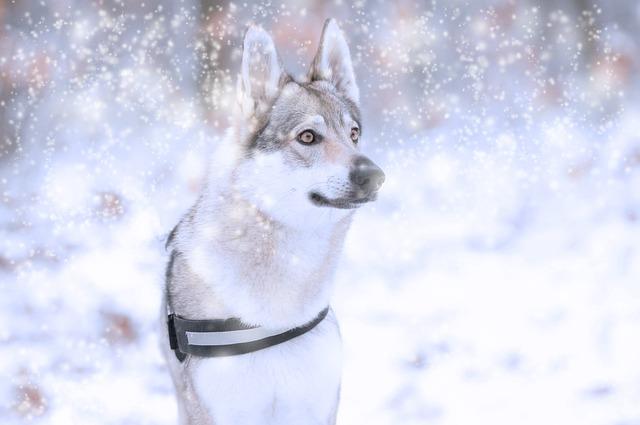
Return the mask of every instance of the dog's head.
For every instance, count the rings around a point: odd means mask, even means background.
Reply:
[[[240,108],[240,121],[237,134],[243,153],[234,174],[234,184],[238,190],[261,210],[278,220],[289,224],[305,223],[322,218],[339,219],[347,215],[349,211],[375,199],[385,177],[381,169],[359,151],[363,133],[359,107],[359,91],[356,83],[348,46],[342,33],[335,21],[330,19],[325,23],[318,51],[313,61],[307,78],[303,81],[295,81],[284,71],[272,39],[263,29],[250,27],[245,35],[241,71],[238,81],[238,97]]]

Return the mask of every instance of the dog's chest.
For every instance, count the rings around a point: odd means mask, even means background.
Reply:
[[[199,300],[190,300],[189,315],[193,317],[194,313],[203,318],[225,316],[241,317],[246,323],[258,323],[264,326],[276,328],[291,327],[309,321],[328,305],[331,288],[331,277],[335,266],[336,254],[318,254],[327,250],[330,244],[327,240],[307,238],[281,240],[277,242],[272,252],[264,253],[268,249],[247,241],[242,241],[242,245],[212,249],[207,248],[205,242],[198,243],[189,253],[191,260],[188,265],[205,281],[208,290],[207,301],[195,313],[192,308]],[[218,310],[218,305],[208,300],[217,300],[224,305],[224,310]],[[177,291],[188,297],[192,295],[183,291]],[[242,249],[243,256],[238,254],[238,249]]]
[[[250,354],[223,358],[199,359],[192,369],[194,385],[203,405],[209,412],[215,425],[268,424],[275,425],[330,424],[334,419],[339,392],[341,369],[341,346],[338,328],[333,318],[327,318],[309,333],[282,344]]]

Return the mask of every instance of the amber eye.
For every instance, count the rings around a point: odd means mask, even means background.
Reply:
[[[359,138],[360,132],[359,128],[355,127],[351,129],[351,135],[350,133],[351,140],[355,143],[357,143]]]
[[[315,133],[311,130],[306,130],[304,131],[298,135],[298,141],[304,144],[310,144],[316,141],[316,137]]]

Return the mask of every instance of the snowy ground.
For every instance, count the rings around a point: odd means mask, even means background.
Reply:
[[[448,81],[432,66],[433,78],[444,86],[432,92],[437,101],[428,118],[383,98],[383,84],[362,91],[370,115],[366,150],[388,174],[379,202],[358,212],[338,274],[334,307],[340,319],[347,352],[339,424],[513,424],[640,425],[640,138],[637,60],[619,82],[615,67],[575,73],[566,83],[563,99],[543,107],[533,101],[539,94],[539,80],[518,68],[517,55],[535,43],[525,37],[505,47],[489,36],[470,66],[466,44],[448,60],[445,73],[461,73],[460,80]],[[86,12],[85,18],[70,14],[59,25],[52,16],[40,27],[39,38],[22,37],[0,61],[4,85],[24,74],[44,72],[48,79],[13,98],[11,119],[21,121],[21,144],[0,163],[0,423],[85,424],[173,424],[176,416],[171,384],[158,349],[156,330],[165,255],[163,238],[196,197],[210,155],[214,155],[223,131],[202,122],[195,95],[158,65],[154,40],[173,40],[166,53],[173,58],[193,35],[189,19],[144,18],[141,35],[129,21]],[[400,58],[376,73],[378,82],[404,75],[405,54],[421,62],[420,49],[439,58],[448,47],[437,22],[457,19],[455,12],[428,17],[438,35],[426,47],[415,40],[425,36],[419,17],[412,22],[419,36],[385,32],[392,39],[381,52],[397,50]],[[498,76],[483,69],[504,55],[516,64]],[[483,35],[482,15],[470,13],[469,25]],[[92,45],[92,37],[116,32],[123,37]],[[622,32],[611,36],[612,49],[629,42]],[[190,67],[188,61],[170,64],[175,74]],[[533,11],[513,9],[518,19]],[[42,61],[32,54],[40,49],[47,52]],[[508,35],[516,40],[517,24]],[[167,28],[186,28],[171,35]]]

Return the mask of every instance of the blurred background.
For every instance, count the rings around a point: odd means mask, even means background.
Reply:
[[[364,117],[363,148],[388,174],[378,203],[359,210],[338,272],[334,307],[341,322],[346,355],[339,424],[558,424],[639,425],[640,413],[640,4],[636,1],[558,0],[307,1],[113,0],[0,0],[0,423],[61,424],[173,424],[177,419],[172,387],[158,348],[157,325],[165,260],[164,237],[196,197],[230,118],[243,33],[248,22],[259,23],[272,33],[287,69],[294,75],[303,76],[315,52],[324,19],[336,17],[349,40],[362,98]]]

